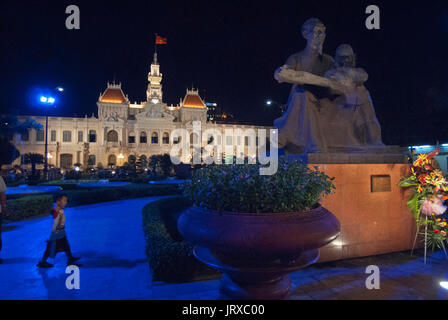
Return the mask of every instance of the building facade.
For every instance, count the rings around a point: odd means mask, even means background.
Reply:
[[[232,144],[237,156],[255,156],[251,143],[260,146],[258,139],[249,138],[248,134],[252,129],[256,135],[259,129],[271,129],[267,127],[244,125],[218,124],[207,120],[207,107],[196,89],[188,90],[178,105],[168,105],[163,101],[162,76],[155,52],[148,78],[148,85],[146,93],[146,101],[139,103],[131,103],[127,95],[123,92],[121,84],[108,83],[105,91],[101,93],[97,102],[98,116],[72,117],[48,117],[48,163],[56,168],[70,169],[79,164],[84,168],[95,167],[119,166],[128,161],[130,156],[137,158],[144,155],[148,158],[153,155],[169,153],[172,147],[183,138],[174,134],[175,130],[181,128],[192,132],[193,124],[199,120],[202,132],[208,129],[216,129],[216,134],[211,138],[200,141],[202,147],[211,142],[221,146],[223,152],[222,156],[226,156],[225,150]],[[44,155],[45,135],[45,117],[29,116],[20,116],[20,120],[31,118],[42,124],[43,129],[39,131],[31,130],[26,134],[14,136],[14,142],[21,155],[28,153],[39,153]],[[195,142],[196,136],[191,132],[191,143]],[[226,135],[226,129],[234,131]],[[17,159],[14,164],[20,164],[20,159]],[[243,148],[237,148],[243,144]],[[190,157],[193,151],[192,147]]]

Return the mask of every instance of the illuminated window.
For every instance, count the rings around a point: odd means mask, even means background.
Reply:
[[[44,130],[37,130],[36,133],[36,141],[41,142],[43,142],[45,139],[45,134]]]
[[[89,142],[91,143],[95,143],[96,141],[96,130],[89,130]]]
[[[140,143],[145,144],[147,143],[147,136],[145,132],[141,132],[140,137]]]
[[[112,130],[107,133],[107,142],[118,142],[118,135],[117,131],[113,130]]]
[[[71,131],[63,131],[63,142],[71,142]]]
[[[50,138],[51,142],[55,142],[56,140],[56,130],[51,130],[50,136],[51,136]]]
[[[96,156],[94,155],[89,155],[88,160],[88,165],[91,166],[95,166],[96,164]]]
[[[165,132],[163,135],[162,142],[164,144],[169,144],[169,133]]]
[[[151,143],[154,144],[158,144],[158,134],[155,132],[153,132],[151,136]]]

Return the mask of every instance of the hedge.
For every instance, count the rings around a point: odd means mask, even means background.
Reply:
[[[74,206],[91,204],[110,201],[136,198],[143,197],[169,195],[173,195],[180,194],[181,191],[177,185],[167,185],[131,184],[120,187],[107,187],[85,188],[74,190],[66,190],[62,191],[68,196],[68,206]]]
[[[217,279],[220,274],[197,260],[192,254],[193,245],[183,239],[177,229],[177,220],[181,212],[191,206],[191,202],[183,197],[175,197],[155,201],[145,206],[143,210],[143,226],[146,242],[146,252],[152,276],[154,281],[177,282],[196,281],[210,279]]]
[[[68,197],[68,207],[98,203],[110,201],[136,198],[143,197],[169,195],[175,195],[181,192],[177,185],[155,185],[143,184],[133,185],[125,185],[127,186],[116,187],[81,188],[72,190],[62,190]],[[16,221],[34,216],[49,214],[53,203],[53,194],[47,194],[33,195],[8,195],[7,199],[7,203],[9,214],[8,220]]]
[[[26,196],[21,198],[15,199],[8,199],[7,204],[9,216],[8,215],[7,220],[15,221],[22,220],[27,218],[36,216],[49,214],[51,210],[53,203],[53,199],[52,195],[40,195],[36,196]]]

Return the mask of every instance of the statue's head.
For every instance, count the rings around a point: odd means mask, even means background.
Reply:
[[[352,48],[349,44],[342,44],[337,47],[335,57],[335,63],[337,67],[349,67],[354,68],[356,65],[356,56]]]
[[[307,41],[308,45],[319,50],[320,53],[322,53],[322,49],[326,36],[326,28],[324,24],[320,20],[316,18],[311,18],[306,20],[303,25],[301,31],[302,35]]]

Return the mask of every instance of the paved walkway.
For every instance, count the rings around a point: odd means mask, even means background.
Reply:
[[[448,290],[441,288],[440,281],[448,281],[448,262],[442,252],[431,253],[425,266],[423,262],[423,253],[420,249],[413,257],[409,252],[401,252],[369,257],[317,264],[291,274],[292,288],[287,299],[292,300],[399,300],[403,299],[416,300],[441,299],[448,300]],[[178,284],[153,283],[153,299],[186,299],[211,300],[218,299],[219,281],[212,281]],[[380,273],[380,289],[367,290],[366,285],[366,279],[371,274],[366,274],[366,267],[370,265],[378,265]]]
[[[0,267],[0,299],[142,299],[151,297],[151,279],[145,253],[145,243],[142,225],[142,208],[150,202],[164,197],[149,197],[68,208],[65,210],[67,218],[67,233],[74,255],[82,257],[80,272],[80,290],[67,290],[65,286],[67,274],[65,274],[66,262],[65,254],[61,253],[57,255],[54,269],[38,269],[36,264],[43,253],[51,227],[52,220],[50,216],[4,225],[3,241],[4,247],[1,253],[4,262]]]
[[[147,203],[164,197],[145,198],[119,201],[70,208],[66,208],[67,220],[67,232],[74,254],[82,256],[81,290],[66,290],[65,285],[66,275],[65,254],[59,254],[56,259],[56,266],[51,269],[39,269],[35,266],[43,252],[51,225],[51,217],[41,218],[8,224],[3,235],[4,247],[2,254],[5,263],[0,266],[0,299],[218,299],[219,280],[176,284],[169,284],[161,282],[152,282],[146,257],[141,211]],[[422,250],[412,257],[406,252],[388,254],[378,256],[317,264],[291,274],[292,288],[289,299],[448,299],[448,290],[440,288],[439,281],[448,281],[448,262],[441,251],[430,254],[427,265],[423,265]],[[380,290],[367,290],[365,284],[366,279],[369,275],[365,272],[368,265],[377,265],[380,270]]]

